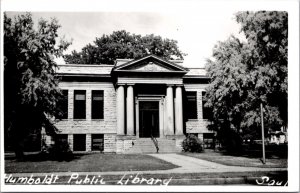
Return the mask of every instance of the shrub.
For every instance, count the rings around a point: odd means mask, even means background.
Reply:
[[[188,134],[186,138],[184,139],[182,143],[183,151],[188,152],[201,152],[203,151],[202,142],[198,137],[192,134]]]
[[[74,157],[73,153],[70,149],[68,142],[64,141],[56,140],[55,143],[50,145],[51,146],[46,146],[46,144],[43,144],[41,155],[44,159],[56,160],[61,161],[69,161],[73,159]]]

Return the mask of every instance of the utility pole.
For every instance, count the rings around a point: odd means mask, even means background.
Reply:
[[[263,158],[263,164],[267,163],[266,162],[265,153],[265,143],[264,130],[263,111],[263,107],[262,103],[260,104],[261,110],[261,122],[262,136],[262,144]]]

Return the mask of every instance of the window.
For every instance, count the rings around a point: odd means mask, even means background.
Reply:
[[[60,118],[64,119],[68,119],[68,90],[62,90],[62,95],[63,95],[61,100],[58,103],[58,105],[62,112],[62,117]]]
[[[103,100],[103,91],[101,90],[93,90],[92,93],[92,108],[91,106],[92,110],[92,119],[103,119],[103,103],[104,105]]]
[[[92,151],[103,151],[104,149],[104,138],[103,134],[92,134]]]
[[[85,151],[86,149],[86,135],[84,134],[74,134],[73,137],[73,150],[76,151]]]
[[[204,97],[206,93],[207,92],[202,92],[202,105],[203,119],[208,119],[212,118],[212,109],[208,107],[205,107],[206,101],[205,97]]]
[[[189,119],[197,119],[197,92],[186,92],[187,100],[187,109],[186,111],[188,120]]]
[[[86,117],[86,91],[84,90],[75,90],[74,93],[74,119],[85,119]]]

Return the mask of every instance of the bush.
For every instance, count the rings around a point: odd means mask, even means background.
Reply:
[[[57,140],[55,143],[50,145],[48,148],[44,142],[43,145],[41,155],[46,159],[62,161],[69,161],[73,159],[74,157],[73,153],[70,149],[69,143],[65,141],[61,141]]]
[[[182,143],[183,151],[186,152],[202,152],[203,150],[202,144],[203,144],[201,140],[196,136],[192,134],[188,134],[186,138],[184,139]]]

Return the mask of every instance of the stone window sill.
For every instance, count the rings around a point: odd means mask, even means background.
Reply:
[[[188,121],[198,121],[198,119],[188,119]]]

